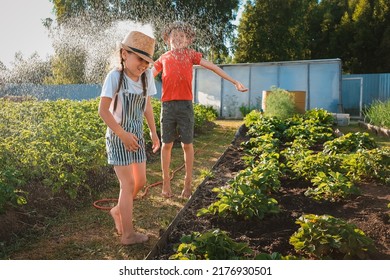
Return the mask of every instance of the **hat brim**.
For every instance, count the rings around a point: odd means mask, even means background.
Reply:
[[[135,54],[143,59],[148,62],[153,64],[154,62],[153,58],[148,54],[146,53],[144,53],[140,50],[133,48],[128,47],[130,46],[125,45],[121,42],[118,42],[118,46],[121,48],[126,49],[124,50],[129,51]]]

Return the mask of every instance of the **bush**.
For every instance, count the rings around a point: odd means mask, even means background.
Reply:
[[[293,116],[297,111],[295,105],[294,98],[293,94],[283,89],[272,87],[271,92],[267,97],[265,101],[266,108],[265,113],[266,116],[274,116],[284,120]]]
[[[211,106],[206,106],[199,104],[194,104],[194,120],[195,122],[194,127],[194,131],[196,132],[200,132],[207,127],[206,125],[216,119],[218,115],[217,111]]]

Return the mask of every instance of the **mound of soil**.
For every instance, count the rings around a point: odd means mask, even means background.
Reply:
[[[273,196],[278,202],[281,212],[273,216],[268,216],[261,220],[246,221],[242,220],[221,218],[209,215],[200,217],[196,216],[197,211],[202,208],[207,207],[216,200],[216,194],[211,190],[215,187],[228,186],[229,180],[233,179],[237,172],[245,168],[245,164],[241,159],[244,153],[239,144],[246,139],[241,135],[234,140],[232,144],[221,158],[213,170],[213,178],[208,179],[200,185],[190,201],[181,214],[173,229],[168,228],[166,234],[167,236],[162,245],[158,244],[158,249],[152,250],[148,257],[150,259],[167,259],[174,253],[173,246],[179,243],[182,236],[194,232],[203,232],[218,228],[226,232],[237,242],[247,242],[250,248],[258,252],[269,253],[278,252],[285,256],[290,254],[297,255],[292,245],[289,244],[289,238],[300,227],[295,222],[301,215],[310,213],[319,215],[328,214],[354,224],[359,228],[369,237],[374,240],[377,251],[369,255],[371,259],[390,259],[390,214],[387,205],[390,200],[390,187],[371,181],[361,183],[357,186],[361,189],[362,194],[336,203],[328,202],[317,202],[303,194],[308,186],[307,182],[283,180],[281,191]]]

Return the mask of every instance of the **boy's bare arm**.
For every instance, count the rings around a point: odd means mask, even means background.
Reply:
[[[154,77],[156,77],[159,73],[153,66],[152,69],[151,69]]]
[[[200,64],[203,67],[212,71],[221,77],[225,79],[235,85],[236,89],[239,91],[244,92],[248,91],[248,88],[247,88],[240,82],[236,80],[231,77],[224,71],[218,66],[211,62],[207,60],[202,58]]]

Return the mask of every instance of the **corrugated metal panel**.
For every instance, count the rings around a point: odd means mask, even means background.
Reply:
[[[379,79],[379,90],[378,99],[382,101],[386,101],[386,100],[390,99],[390,73],[388,74],[380,74]]]
[[[385,101],[390,98],[390,76],[389,72],[384,74],[364,74],[342,75],[342,101],[344,112],[352,115],[350,116],[362,116],[362,110],[367,107],[375,100]]]
[[[335,113],[340,112],[341,80],[341,59],[325,59],[323,60],[313,60],[259,63],[224,65],[219,65],[222,69],[235,79],[241,82],[249,88],[249,91],[244,93],[238,92],[231,83],[221,78],[212,72],[201,67],[194,67],[194,101],[201,104],[214,106],[220,112],[220,116],[230,118],[238,118],[242,117],[239,110],[240,106],[261,109],[262,92],[270,90],[272,86],[285,89],[291,91],[306,91],[306,109],[318,108],[322,108]]]

